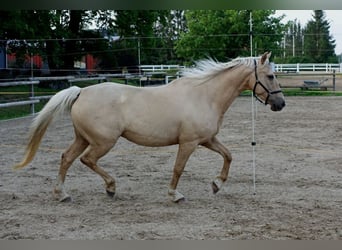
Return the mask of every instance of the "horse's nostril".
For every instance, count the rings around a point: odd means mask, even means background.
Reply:
[[[277,102],[272,105],[271,104],[271,109],[274,111],[281,111],[286,105],[285,101],[283,100],[278,100],[278,102]]]

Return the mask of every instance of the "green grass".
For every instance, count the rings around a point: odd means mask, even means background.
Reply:
[[[283,89],[284,95],[287,96],[342,96],[342,92],[340,91],[325,91],[313,89],[311,90],[303,90],[296,88],[291,88],[287,89]]]
[[[19,101],[28,100],[30,96],[31,86],[12,86],[8,87],[0,87],[0,103],[4,103],[14,101]],[[31,105],[24,105],[20,106],[16,106],[12,107],[0,108],[0,120],[4,120],[9,119],[25,116],[31,114]],[[35,96],[44,95],[53,95],[57,91],[46,88],[39,88],[38,86],[34,86],[34,92]],[[45,100],[41,100],[40,103],[35,104],[35,112],[39,112],[46,102]]]
[[[13,101],[28,100],[30,94],[31,86],[15,86],[11,87],[0,87],[0,103],[4,103],[9,101]],[[312,89],[310,90],[302,90],[299,88],[284,88],[283,92],[285,96],[342,96],[342,91],[324,91]],[[31,113],[31,105],[22,105],[24,106],[19,106],[4,108],[0,108],[0,120],[10,119],[30,115]],[[47,88],[42,88],[34,86],[35,96],[44,95],[53,95],[58,91]],[[86,81],[84,82],[78,82],[74,85],[81,87],[85,87],[97,83],[96,81]],[[35,105],[35,112],[39,112],[43,107],[46,104],[47,100],[40,100],[40,102]],[[127,84],[136,86],[140,83],[134,80],[130,80]],[[251,91],[243,91],[240,96],[251,96]],[[120,80],[112,79],[116,82],[124,84],[125,80]]]
[[[31,114],[31,105],[20,105],[22,106],[17,106],[4,108],[0,108],[0,120],[4,120],[16,118],[26,116]],[[41,100],[40,102],[35,104],[35,112],[39,112],[42,109],[46,102],[45,100]]]

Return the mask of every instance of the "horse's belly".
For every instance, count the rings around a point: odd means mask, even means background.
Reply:
[[[154,133],[144,133],[127,130],[122,134],[122,138],[123,137],[130,141],[140,145],[154,147],[166,146],[173,145],[178,143],[178,138],[176,135],[168,133],[167,131],[163,133],[162,132],[158,133],[157,134],[155,130]]]

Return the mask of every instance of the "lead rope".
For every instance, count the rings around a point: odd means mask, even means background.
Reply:
[[[255,100],[253,92],[252,93],[252,130],[252,143],[251,141],[252,149],[252,159],[253,177],[253,195],[256,195],[256,163],[255,148],[256,144],[255,137],[255,118],[257,110],[257,108],[255,104],[254,105]]]

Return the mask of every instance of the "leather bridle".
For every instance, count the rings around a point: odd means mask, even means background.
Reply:
[[[253,95],[257,100],[266,105],[268,104],[269,97],[274,94],[281,93],[282,91],[281,89],[277,90],[271,91],[267,88],[262,83],[258,78],[257,71],[257,63],[255,59],[254,58],[255,70],[255,74],[256,82],[253,89]],[[256,93],[256,89],[259,84],[266,92],[268,94],[264,102]]]

